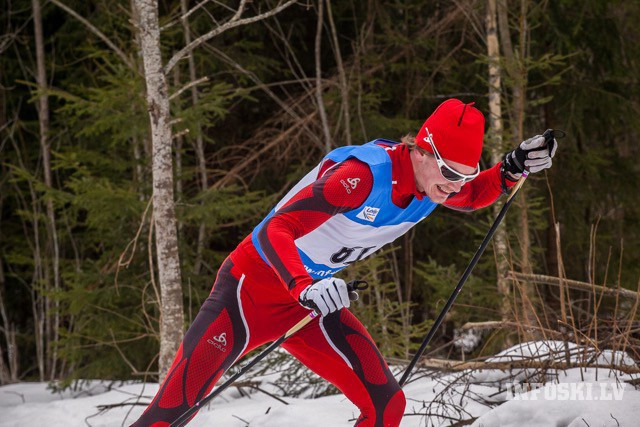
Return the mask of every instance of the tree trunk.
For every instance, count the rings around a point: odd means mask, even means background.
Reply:
[[[528,0],[520,0],[519,51],[516,85],[518,96],[514,101],[516,112],[515,116],[517,125],[515,133],[518,143],[524,139],[524,126],[526,102],[526,91],[528,78],[526,69],[528,24],[527,19]],[[520,228],[521,268],[524,273],[532,273],[531,250],[531,234],[528,219],[527,189],[523,187],[519,197],[521,202],[520,213]],[[534,308],[538,298],[533,287],[526,287],[521,291],[522,299],[522,306],[523,320],[527,326],[535,326],[537,322]],[[529,336],[524,339],[531,339],[536,338],[533,336]],[[525,328],[524,331],[532,331],[532,328]]]
[[[403,298],[398,301],[401,303],[406,303],[404,310],[400,309],[402,318],[403,332],[405,339],[405,348],[406,350],[405,357],[408,357],[408,353],[410,346],[410,332],[412,321],[412,310],[411,306],[413,281],[414,261],[413,241],[415,237],[416,229],[414,228],[405,234],[403,239],[404,255],[404,275],[404,293]]]
[[[175,177],[176,175],[175,190],[176,190],[175,199],[179,204],[183,199],[183,183],[182,179],[183,175],[183,167],[182,154],[184,139],[183,135],[178,134],[174,137],[176,141],[175,150],[175,166],[176,170]],[[175,67],[173,70],[173,75],[174,87],[180,87],[180,67]],[[179,221],[177,223],[177,228],[178,240],[182,239],[183,222]]]
[[[501,99],[501,75],[499,45],[497,30],[497,7],[496,0],[488,0],[487,5],[486,23],[489,66],[489,118],[488,141],[492,164],[500,163],[503,150],[503,129]],[[493,244],[496,263],[497,281],[497,287],[502,299],[500,307],[501,317],[503,321],[509,320],[511,316],[510,300],[511,302],[509,282],[505,275],[509,268],[507,248],[507,238],[505,226],[498,228],[494,236]],[[497,216],[505,202],[499,201],[493,205],[493,215]]]
[[[325,0],[327,7],[327,14],[334,46],[334,51],[338,73],[340,88],[342,111],[345,123],[345,133],[346,145],[351,145],[352,143],[350,124],[349,89],[340,49],[339,42],[331,8],[331,0]]]
[[[144,165],[143,153],[147,159],[151,157],[148,140],[145,136],[141,142],[136,135],[132,140],[132,146],[135,163],[135,180],[136,190],[138,194],[138,199],[142,202],[146,201],[146,196],[144,189],[144,184],[148,177],[149,172],[148,167]],[[140,21],[136,7],[135,7],[134,0],[130,0],[131,21],[137,23]],[[142,53],[139,31],[134,31],[134,42],[138,53],[138,57],[141,57]],[[144,73],[143,66],[139,60],[134,62],[135,71],[141,75]],[[136,115],[135,104],[132,104],[132,115]]]
[[[208,187],[208,181],[203,138],[200,123],[196,123],[196,151],[197,163],[199,175],[201,191],[206,191]],[[196,275],[200,273],[201,266],[203,257],[203,253],[206,242],[206,230],[204,222],[201,222],[199,228],[195,263],[194,266],[194,271]],[[190,83],[196,82],[196,69],[192,50],[188,54],[189,75]],[[188,20],[183,18],[182,22],[184,31],[185,45],[191,44],[191,35]],[[192,85],[191,92],[192,102],[194,106],[198,103],[198,94],[196,85]],[[187,0],[181,0],[181,11],[184,16],[188,11],[187,4]]]
[[[332,141],[328,121],[324,104],[321,73],[321,41],[322,37],[323,9],[324,0],[318,0],[318,13],[315,40],[315,67],[316,91],[315,91],[317,106],[323,132],[325,151],[327,153],[331,151],[332,147]]]
[[[0,262],[0,316],[2,320],[2,331],[4,335],[7,352],[7,363],[5,366],[2,348],[0,346],[0,383],[5,384],[18,382],[18,356],[16,342],[16,334],[15,325],[11,323],[7,314],[4,298],[5,278],[3,270],[2,262]]]
[[[46,189],[53,189],[50,153],[50,146],[48,138],[49,130],[49,108],[48,101],[44,51],[44,46],[40,0],[32,0],[33,15],[36,51],[36,80],[40,93],[38,97],[38,115],[40,135],[40,142],[42,153],[43,172]],[[53,289],[55,294],[59,292],[60,285],[59,262],[59,249],[53,200],[48,194],[45,198],[47,217],[47,228],[49,240],[49,253],[52,257],[53,277]],[[48,322],[52,320],[45,333],[48,337],[47,348],[50,355],[48,362],[48,373],[50,381],[55,378],[57,362],[57,344],[60,324],[59,301],[55,297],[53,311],[53,319],[50,319],[51,311],[47,312]],[[48,307],[50,303],[50,297],[46,297]]]
[[[521,0],[520,5],[519,28],[519,40],[518,55],[515,69],[517,73],[514,86],[514,115],[515,123],[514,134],[518,143],[524,139],[524,127],[526,100],[527,74],[525,62],[527,58],[527,50],[526,46],[527,42],[528,27],[527,18],[527,0]],[[520,238],[522,270],[526,273],[531,273],[530,246],[530,235],[526,199],[526,189],[522,189],[520,198],[523,205],[520,210],[520,228],[521,234]]]
[[[138,28],[140,39],[147,93],[147,100],[150,120],[153,152],[152,161],[153,196],[156,247],[161,299],[160,314],[160,349],[159,364],[160,382],[164,378],[183,337],[183,307],[175,209],[173,189],[172,138],[167,82],[163,69],[161,57],[157,2],[152,0],[135,0],[139,18]]]
[[[508,22],[507,0],[500,0],[498,11],[498,16],[501,38],[504,42],[502,46],[505,58],[506,70],[512,82],[510,86],[512,96],[511,109],[511,133],[518,143],[524,139],[524,124],[526,108],[526,90],[528,82],[527,69],[527,41],[528,27],[527,18],[528,0],[521,0],[518,25],[518,42],[517,51],[512,47]],[[520,265],[523,272],[530,273],[532,269],[530,248],[531,242],[527,206],[527,189],[525,185],[521,190],[519,196],[519,214],[518,219],[519,227]],[[538,299],[534,289],[524,285],[520,290],[521,303],[519,304],[521,312],[521,320],[528,326],[535,326],[537,322],[534,308]],[[528,331],[533,331],[531,327],[522,329]],[[535,339],[533,335],[524,339]]]

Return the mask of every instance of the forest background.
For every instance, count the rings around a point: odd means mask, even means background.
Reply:
[[[483,170],[522,140],[554,127],[565,131],[551,170],[530,178],[439,332],[429,354],[456,359],[477,358],[519,341],[550,337],[608,348],[621,346],[639,361],[638,306],[640,235],[640,177],[638,133],[640,128],[640,3],[633,1],[567,0],[353,1],[154,1],[2,0],[0,18],[0,384],[27,380],[120,379],[154,379],[166,371],[183,333],[208,294],[220,263],[298,179],[334,147],[413,133],[441,101],[452,96],[475,104],[488,117]],[[445,301],[501,206],[497,205],[471,214],[439,208],[429,219],[381,252],[347,269],[345,277],[367,279],[372,285],[354,308],[389,360],[408,360]]]

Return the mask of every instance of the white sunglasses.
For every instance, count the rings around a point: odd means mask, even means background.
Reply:
[[[439,153],[433,141],[432,135],[426,126],[425,129],[427,136],[423,138],[425,142],[429,143],[431,147],[438,166],[441,174],[445,179],[451,182],[458,182],[462,181],[464,183],[468,182],[472,180],[477,177],[480,171],[479,162],[474,173],[469,175],[463,174],[453,169],[446,164]]]

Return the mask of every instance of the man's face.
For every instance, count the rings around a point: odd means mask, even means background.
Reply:
[[[416,149],[411,151],[411,157],[417,190],[426,194],[433,202],[442,203],[448,198],[451,193],[459,192],[464,184],[462,181],[456,182],[452,182],[443,177],[439,170],[435,157],[429,154],[424,154]],[[456,162],[443,159],[449,167],[463,174],[473,174],[476,169],[472,167]]]

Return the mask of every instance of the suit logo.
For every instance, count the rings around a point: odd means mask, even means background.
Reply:
[[[218,337],[214,336],[213,339],[224,346],[226,346],[226,333],[222,332]]]
[[[360,181],[360,178],[348,178],[347,181],[350,185],[352,189],[356,189],[357,185]]]
[[[356,217],[373,223],[378,214],[380,210],[380,208],[371,207],[369,206],[365,206],[361,212],[356,215]]]
[[[214,336],[213,339],[208,339],[207,342],[220,350],[224,352],[226,352],[226,333],[224,332],[217,336]]]
[[[346,190],[347,194],[351,194],[351,189],[356,189],[357,185],[360,181],[360,178],[347,178],[347,180],[346,181],[341,179],[340,182]]]

